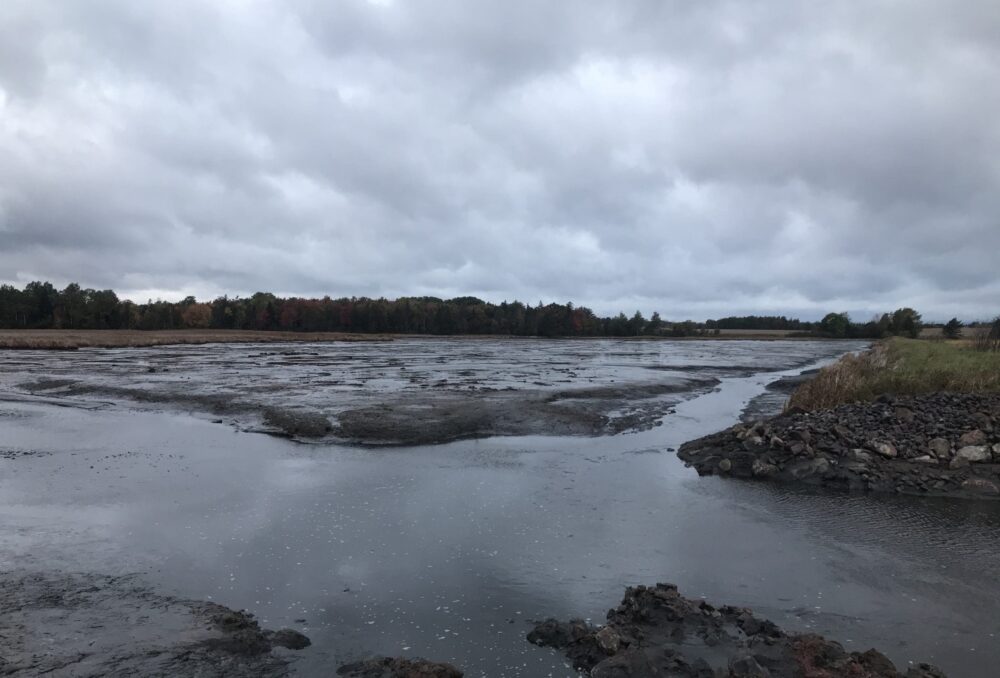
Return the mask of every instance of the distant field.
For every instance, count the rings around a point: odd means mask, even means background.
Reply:
[[[334,333],[267,332],[243,330],[183,330],[161,331],[119,330],[0,330],[0,349],[69,349],[92,347],[108,348],[125,347],[140,347],[183,344],[230,343],[313,342],[346,341],[391,341],[390,335]]]
[[[724,329],[720,331],[720,336],[732,338],[738,337],[743,338],[755,337],[764,338],[783,338],[796,331],[791,330],[748,330]]]
[[[925,327],[921,329],[920,339],[943,339],[943,335],[942,328],[938,327]],[[989,331],[989,327],[979,327],[969,328],[962,328],[962,338],[969,339],[973,338],[979,334],[983,334]]]

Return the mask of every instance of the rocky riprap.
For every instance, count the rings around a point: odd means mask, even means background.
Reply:
[[[901,674],[889,659],[874,649],[862,653],[846,651],[841,645],[814,634],[787,634],[771,622],[754,616],[750,609],[730,606],[715,607],[703,601],[685,598],[671,584],[658,584],[654,587],[640,586],[628,589],[621,604],[608,612],[606,626],[595,627],[578,620],[565,623],[550,619],[537,625],[527,638],[535,644],[561,649],[576,668],[594,678],[642,678],[658,676],[681,678],[847,678],[944,678],[945,674],[932,665],[916,664]]]
[[[463,673],[449,663],[436,663],[421,659],[375,657],[366,660],[342,666],[337,671],[337,675],[347,678],[462,678]]]
[[[1000,498],[1000,393],[966,394],[936,393],[909,397],[882,396],[875,402],[850,404],[814,412],[790,411],[768,420],[739,424],[726,430],[683,444],[678,451],[679,457],[702,475],[717,475],[870,491]]]

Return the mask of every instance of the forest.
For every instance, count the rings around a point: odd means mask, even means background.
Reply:
[[[444,300],[436,297],[404,297],[393,300],[358,297],[332,299],[284,298],[262,291],[245,298],[223,296],[206,303],[191,296],[177,302],[157,300],[139,304],[119,297],[113,290],[86,289],[74,283],[60,290],[48,282],[29,282],[22,290],[12,285],[0,285],[0,329],[127,329],[150,330],[194,329],[226,329],[451,335],[472,334],[527,336],[712,336],[724,330],[786,330],[797,334],[847,338],[875,338],[891,335],[917,336],[922,325],[920,313],[905,307],[863,323],[854,323],[846,313],[830,313],[817,323],[777,316],[736,316],[704,321],[664,321],[657,312],[648,319],[638,312],[601,318],[586,307],[552,303],[533,306],[516,301],[496,304],[468,296]]]

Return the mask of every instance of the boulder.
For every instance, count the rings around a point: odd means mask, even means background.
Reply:
[[[729,676],[736,678],[770,678],[771,673],[758,662],[753,656],[748,655],[740,658],[735,658],[729,662]]]
[[[776,465],[766,462],[761,459],[755,459],[752,464],[752,473],[754,477],[768,477],[777,473],[779,469]]]
[[[840,438],[845,441],[850,441],[852,437],[851,431],[845,426],[841,424],[836,424],[832,427],[832,431]]]
[[[583,620],[575,619],[567,623],[561,622],[552,617],[542,622],[537,624],[527,637],[528,641],[538,646],[561,648],[581,639],[591,633],[591,629]]]
[[[959,447],[972,446],[981,446],[986,444],[987,440],[987,435],[981,430],[975,429],[965,433],[959,438]]]
[[[930,455],[924,455],[917,457],[913,458],[911,461],[916,463],[936,465],[938,462],[938,458],[934,456]]]
[[[897,449],[891,443],[881,442],[876,442],[871,444],[871,449],[880,455],[886,458],[895,458],[898,454]]]
[[[989,448],[984,445],[968,445],[961,448],[956,452],[955,459],[961,459],[970,462],[982,462],[991,460],[992,456]]]
[[[311,645],[310,639],[302,633],[292,629],[285,628],[274,632],[269,639],[272,645],[282,647],[293,650],[298,650],[303,649]]]
[[[911,409],[904,407],[895,407],[894,414],[895,418],[905,423],[913,423],[915,419],[915,414]]]
[[[607,654],[612,655],[618,652],[621,644],[621,636],[612,628],[606,625],[595,634],[595,638],[599,648]]]
[[[976,423],[977,427],[983,431],[988,433],[993,431],[994,429],[992,418],[986,412],[978,412],[973,415],[973,419]]]
[[[825,458],[821,457],[814,459],[804,459],[796,462],[787,468],[788,473],[793,477],[797,479],[803,479],[818,475],[822,476],[830,470],[830,462]]]
[[[871,463],[873,459],[872,455],[864,450],[859,448],[850,449],[848,456],[852,460],[864,463]]]
[[[938,458],[945,459],[950,457],[951,453],[951,444],[946,438],[936,437],[928,442],[928,447],[931,453]]]
[[[728,473],[732,468],[732,462],[728,459],[725,458],[719,461],[718,466],[719,471],[724,473]]]

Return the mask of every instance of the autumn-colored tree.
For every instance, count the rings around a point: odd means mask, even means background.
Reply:
[[[186,328],[193,329],[200,329],[209,328],[211,324],[213,307],[206,303],[192,303],[184,308],[181,312],[182,325]]]

